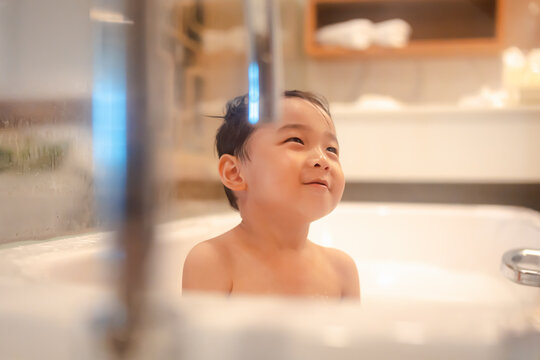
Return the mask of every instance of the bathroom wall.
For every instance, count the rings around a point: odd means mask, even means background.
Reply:
[[[407,106],[413,106],[417,110],[389,115],[357,114],[364,120],[357,131],[367,130],[366,125],[373,131],[377,126],[391,130],[394,138],[373,138],[363,146],[372,150],[361,158],[365,160],[352,169],[345,195],[347,199],[378,201],[408,201],[485,202],[515,204],[540,208],[540,202],[523,200],[538,197],[540,180],[535,159],[538,148],[533,134],[537,128],[534,109],[523,113],[518,110],[512,113],[456,111],[455,105],[463,97],[479,94],[484,87],[492,91],[501,90],[503,69],[501,53],[464,56],[441,56],[322,60],[311,58],[305,54],[303,42],[305,0],[281,1],[285,84],[286,88],[307,89],[325,95],[331,103],[351,102],[366,94],[377,94],[391,97]],[[201,55],[201,100],[206,114],[221,114],[225,101],[246,91],[245,54],[232,52]],[[517,46],[524,50],[540,47],[540,0],[508,0],[504,9],[505,46]],[[198,165],[191,167],[191,173],[179,178],[191,181],[195,178],[206,187],[217,181],[216,160],[213,151],[213,137],[219,122],[202,116],[193,122],[199,124],[197,135],[200,147],[183,148],[182,153]],[[240,1],[224,2],[208,0],[204,8],[204,21],[208,28],[226,30],[242,24],[242,5]],[[440,135],[444,137],[444,129],[434,130],[437,124],[444,124],[457,139],[455,151],[440,146],[428,133],[441,130]],[[406,136],[421,136],[422,144],[409,147],[405,157],[402,146],[407,140],[400,137],[399,128],[412,125],[406,132]],[[487,149],[494,146],[503,156],[496,155]],[[383,145],[384,154],[376,152],[378,142]],[[340,112],[335,112],[335,122],[342,122]],[[492,142],[483,141],[489,133]],[[438,163],[435,154],[444,155]],[[488,124],[496,118],[495,127]],[[452,124],[452,118],[456,118],[457,123]],[[513,130],[507,125],[517,125]],[[346,121],[354,121],[348,115]],[[476,192],[484,195],[473,196]]]
[[[303,81],[306,87],[325,94],[331,101],[354,101],[362,94],[371,93],[389,95],[400,101],[416,104],[431,103],[444,103],[455,104],[460,97],[476,93],[485,86],[495,89],[501,88],[502,68],[500,53],[487,56],[472,55],[468,56],[443,56],[396,58],[381,58],[361,60],[315,60],[303,56],[303,49],[299,48],[298,55],[304,65]],[[504,9],[504,29],[506,46],[517,46],[526,50],[540,46],[540,0],[512,0],[506,2]],[[300,7],[305,6],[306,1],[299,0]]]
[[[303,45],[304,15],[306,0],[281,1],[285,63],[285,84],[287,88],[306,88],[323,94],[331,101],[355,101],[361,94],[372,93],[388,95],[407,103],[446,103],[453,104],[464,95],[476,93],[485,85],[497,90],[501,85],[502,67],[500,54],[461,56],[441,56],[421,57],[327,60],[319,60],[308,57],[305,53]],[[540,46],[540,0],[513,0],[507,2],[504,12],[506,20],[504,24],[505,40],[507,46],[517,46],[526,50]],[[205,65],[210,65],[205,83],[204,97],[210,100],[225,100],[227,95],[243,92],[246,88],[245,79],[238,71],[244,64],[236,60],[236,66],[228,62],[229,56],[216,56],[216,63],[212,63],[212,56],[205,56]],[[205,8],[205,25],[213,29],[226,29],[242,24],[242,3],[238,1],[228,1],[222,2],[207,0]],[[213,72],[212,65],[228,69],[219,75]],[[233,82],[228,81],[234,76],[239,81]]]
[[[66,97],[73,98],[89,97],[91,93],[92,69],[92,42],[89,15],[90,0],[49,0],[41,1],[17,0],[2,0],[0,6],[0,99],[57,99]]]
[[[283,30],[283,43],[285,87],[307,89],[323,94],[331,102],[351,102],[366,94],[378,94],[392,97],[408,105],[440,104],[453,105],[464,96],[478,94],[484,86],[496,90],[502,87],[502,69],[501,54],[461,56],[399,57],[385,58],[320,60],[311,58],[305,54],[303,41],[306,0],[291,1],[281,1],[281,19]],[[220,113],[226,100],[246,91],[245,53],[230,51],[215,54],[200,52],[192,66],[197,69],[200,80],[200,98],[207,103],[206,111],[213,114]],[[511,0],[504,9],[506,46],[512,45],[527,49],[540,46],[540,0]],[[204,5],[204,25],[205,29],[226,30],[243,24],[243,1],[235,0],[223,1],[205,0]],[[216,121],[202,118],[197,120],[199,133],[204,127],[210,134],[215,129]],[[192,83],[185,83],[186,88],[194,87]],[[202,146],[208,152],[209,146]]]

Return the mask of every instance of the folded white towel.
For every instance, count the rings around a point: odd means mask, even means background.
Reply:
[[[324,45],[335,45],[358,50],[363,50],[368,48],[373,43],[385,47],[396,47],[394,48],[404,47],[408,42],[412,30],[410,25],[402,19],[393,19],[375,24],[367,19],[356,19],[329,25],[320,28],[316,33],[317,42]]]
[[[374,25],[373,42],[381,46],[385,47],[389,47],[398,48],[406,46],[409,40],[410,35],[412,30],[410,25],[402,19],[393,19],[391,20],[385,21],[378,23]]]
[[[369,47],[372,41],[373,24],[370,20],[364,19],[355,19],[344,22],[328,25],[321,28],[316,32],[316,39],[320,44],[341,46],[354,49],[363,50]]]

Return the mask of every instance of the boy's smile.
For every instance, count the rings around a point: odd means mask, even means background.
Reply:
[[[244,206],[289,214],[293,216],[300,216],[306,220],[311,221],[320,218],[333,210],[341,198],[344,187],[344,178],[339,159],[339,148],[333,123],[324,111],[308,101],[297,98],[285,98],[283,102],[282,120],[278,123],[261,125],[253,132],[247,143],[248,158],[241,163],[241,173],[247,185],[245,193],[238,193]]]

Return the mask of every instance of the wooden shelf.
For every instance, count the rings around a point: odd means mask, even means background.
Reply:
[[[309,0],[306,11],[305,48],[308,55],[319,58],[375,57],[382,56],[410,56],[492,54],[503,48],[503,26],[504,0]],[[385,48],[374,45],[365,50],[355,50],[342,47],[317,44],[316,31],[323,26],[359,18],[369,19],[375,23],[396,18],[404,19],[413,29],[409,43],[405,48]]]

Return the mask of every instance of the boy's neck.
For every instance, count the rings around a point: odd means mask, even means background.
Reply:
[[[300,220],[288,213],[275,211],[258,211],[254,209],[246,209],[246,211],[241,211],[242,221],[238,227],[246,234],[248,239],[253,242],[255,246],[269,250],[301,250],[306,246],[310,222],[304,220]]]

